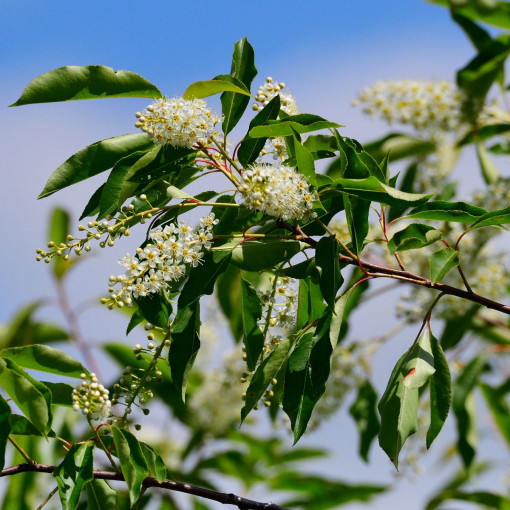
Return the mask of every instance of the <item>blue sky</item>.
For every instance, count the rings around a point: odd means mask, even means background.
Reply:
[[[85,183],[41,201],[35,199],[52,170],[85,145],[107,137],[134,131],[134,112],[146,105],[147,100],[133,99],[85,101],[6,108],[18,98],[25,85],[36,76],[59,66],[101,64],[138,72],[171,96],[181,94],[190,82],[229,72],[233,43],[246,35],[255,49],[259,74],[254,85],[261,84],[268,74],[288,84],[302,111],[318,114],[345,125],[344,134],[366,141],[384,133],[385,126],[366,118],[349,105],[358,90],[378,79],[453,79],[455,70],[463,65],[474,53],[461,32],[452,24],[446,10],[417,0],[239,1],[209,2],[141,1],[4,1],[0,2],[0,28],[2,47],[0,58],[0,92],[2,156],[2,212],[0,230],[2,245],[3,286],[0,295],[0,321],[6,320],[20,304],[53,292],[44,265],[35,263],[35,248],[46,242],[46,219],[52,206],[64,205],[74,212],[75,219],[98,182]],[[389,463],[375,446],[371,456],[376,461],[368,467],[353,459],[357,439],[351,422],[334,419],[308,441],[328,447],[337,436],[334,460],[326,466],[331,475],[359,480],[391,479]],[[105,293],[108,274],[117,271],[115,259],[135,246],[135,238],[130,244],[101,252],[72,273],[70,285],[74,304]],[[84,313],[89,341],[123,337],[122,326],[103,310]],[[409,509],[418,509],[430,486],[423,478],[419,485],[401,481],[401,492],[380,499],[374,506],[379,509],[394,507],[396,502],[406,501]],[[377,326],[366,323],[353,329],[357,335],[374,335],[378,327],[390,328],[395,322],[390,305],[383,300],[375,304],[372,313]],[[409,339],[398,337],[395,344],[402,350]],[[387,365],[381,369],[381,382],[389,369]],[[46,315],[59,318],[57,313],[47,308]],[[432,486],[441,481],[431,478]]]

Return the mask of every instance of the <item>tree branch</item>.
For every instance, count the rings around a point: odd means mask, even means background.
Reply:
[[[231,493],[229,494],[216,491],[184,483],[167,480],[160,483],[154,477],[147,477],[142,481],[142,486],[146,488],[153,487],[176,491],[215,501],[225,505],[231,505],[236,506],[241,510],[290,510],[273,503],[267,503],[259,502],[241,497]],[[20,464],[3,469],[0,474],[0,477],[6,476],[10,476],[25,472],[32,472],[51,473],[57,468],[54,466],[35,463],[33,464],[26,464]],[[93,475],[95,479],[100,479],[118,481],[125,481],[122,474],[109,471],[98,470],[94,470]]]
[[[451,286],[443,283],[433,283],[428,279],[422,276],[407,271],[394,269],[389,267],[373,264],[360,259],[358,260],[346,255],[340,254],[339,259],[340,263],[362,267],[369,276],[394,278],[409,283],[437,290],[445,294],[456,296],[481,305],[487,308],[496,310],[505,314],[510,315],[510,306],[504,304],[490,299],[469,291]],[[292,226],[287,221],[278,220],[278,225],[283,228],[299,236],[302,241],[313,247],[317,246],[317,241],[304,233],[299,226]]]

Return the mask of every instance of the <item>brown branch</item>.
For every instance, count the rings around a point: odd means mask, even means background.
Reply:
[[[368,276],[387,277],[397,279],[409,283],[437,290],[445,294],[456,296],[481,305],[487,308],[496,310],[505,314],[510,315],[510,306],[504,304],[490,299],[469,291],[438,282],[433,284],[429,279],[408,271],[399,270],[388,267],[375,264],[359,259],[359,260],[346,255],[340,254],[339,261],[345,264],[352,265],[363,268]],[[301,236],[302,241],[313,247],[317,246],[317,241],[304,233],[299,226],[293,226],[285,221],[278,220],[278,225],[287,230]]]
[[[231,505],[236,506],[241,510],[290,510],[273,503],[267,503],[259,502],[241,497],[231,493],[224,493],[184,483],[167,480],[160,482],[156,479],[152,477],[146,477],[142,483],[142,487],[147,488],[152,487],[166,489],[189,494],[199,497],[218,502],[225,505]],[[25,472],[30,472],[53,473],[57,466],[53,466],[35,463],[33,464],[20,464],[3,469],[0,473],[0,477],[14,475]],[[99,479],[117,481],[125,481],[122,474],[109,471],[98,470],[94,470],[93,475],[95,479]]]

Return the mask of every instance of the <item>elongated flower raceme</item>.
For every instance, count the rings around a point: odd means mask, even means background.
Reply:
[[[138,120],[134,125],[151,136],[156,143],[167,144],[178,147],[191,147],[200,142],[206,144],[212,135],[217,135],[213,127],[221,121],[221,117],[215,115],[208,109],[205,101],[201,99],[186,100],[182,98],[164,98],[157,99],[142,112],[137,112],[136,116]]]
[[[309,183],[295,168],[281,165],[257,164],[245,170],[242,174],[242,178],[239,187],[245,205],[250,209],[257,210],[274,217],[286,220],[296,219],[298,220],[313,216],[313,201],[317,199],[315,192],[311,191]]]
[[[72,396],[73,408],[75,411],[80,412],[94,420],[105,421],[110,417],[111,402],[109,398],[109,390],[99,383],[95,374],[92,373],[88,376],[82,373],[81,377],[83,381],[81,385],[73,390]]]

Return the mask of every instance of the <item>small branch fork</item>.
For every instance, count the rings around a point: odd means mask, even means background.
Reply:
[[[339,258],[340,263],[354,265],[361,268],[366,276],[379,277],[387,277],[400,280],[409,283],[437,290],[444,294],[456,296],[481,305],[494,310],[510,315],[510,306],[498,302],[474,293],[471,289],[465,290],[439,282],[434,283],[424,277],[408,271],[394,269],[389,267],[377,265],[360,259],[341,254],[340,253]],[[302,241],[313,247],[317,246],[317,241],[304,233],[299,226],[294,226],[285,221],[279,220],[277,225],[299,236]]]
[[[225,505],[237,506],[241,510],[290,510],[273,503],[265,503],[247,499],[231,493],[223,493],[208,489],[188,484],[166,480],[160,483],[154,477],[146,477],[141,484],[145,488],[153,487],[176,491],[215,501]],[[54,466],[34,463],[32,464],[20,464],[3,469],[0,474],[0,477],[14,475],[25,472],[31,472],[52,473],[57,468]],[[99,479],[117,481],[125,481],[122,474],[109,471],[98,470],[94,470],[93,475],[95,479]]]

